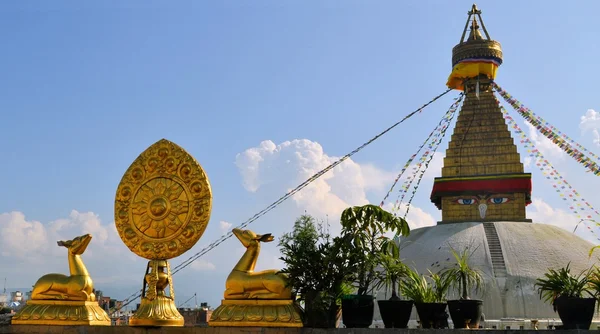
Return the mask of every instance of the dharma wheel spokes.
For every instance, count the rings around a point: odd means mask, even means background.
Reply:
[[[182,254],[194,246],[206,229],[210,216],[212,204],[212,194],[210,184],[204,170],[194,158],[179,146],[167,140],[162,139],[145,150],[131,165],[125,173],[117,189],[115,204],[115,222],[119,235],[127,247],[136,254],[149,260],[144,278],[140,307],[130,319],[130,326],[183,326],[184,320],[176,307],[171,270],[167,260]]]

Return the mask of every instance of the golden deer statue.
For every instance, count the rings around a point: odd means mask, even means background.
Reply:
[[[62,246],[68,248],[68,259],[70,272],[70,276],[52,273],[42,276],[34,285],[31,297],[32,300],[59,300],[82,301],[96,301],[93,291],[93,282],[81,258],[92,238],[91,234],[86,234],[67,241],[57,241],[58,246]]]
[[[68,259],[70,271],[70,276],[54,273],[45,275],[38,279],[33,288],[31,298],[12,318],[11,323],[15,325],[54,325],[65,326],[94,325],[111,326],[111,320],[107,313],[98,305],[94,292],[92,280],[81,258],[92,238],[91,234],[86,234],[67,241],[58,241],[58,246],[66,247],[68,251]]]
[[[235,228],[232,232],[247,249],[226,280],[226,289],[224,295],[225,300],[246,299],[291,300],[291,288],[287,286],[287,276],[275,270],[267,270],[259,272],[253,272],[260,252],[260,242],[270,242],[274,240],[273,236],[270,234],[259,235],[249,230],[242,230]]]
[[[247,250],[230,273],[226,281],[226,289],[220,306],[214,310],[209,321],[209,326],[238,327],[302,327],[302,310],[292,298],[291,289],[287,284],[288,277],[277,270],[267,270],[259,272],[253,272],[260,252],[261,242],[270,242],[274,240],[271,234],[258,235],[252,231],[235,228],[231,230]]]

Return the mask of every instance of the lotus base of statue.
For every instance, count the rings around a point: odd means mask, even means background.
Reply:
[[[139,308],[129,320],[129,326],[175,326],[179,327],[184,326],[184,319],[177,309],[174,299],[174,293],[172,283],[172,277],[169,263],[165,260],[153,260],[148,262],[142,293],[141,303]],[[164,293],[168,285],[170,294]]]
[[[175,326],[180,327],[184,325],[184,317],[179,313],[173,300],[166,296],[158,296],[153,300],[149,300],[145,298],[142,299],[139,309],[135,313],[129,320],[129,326]]]
[[[14,325],[90,325],[111,326],[111,320],[103,309],[99,306],[97,302],[83,301],[40,300],[28,300],[26,305],[13,316],[11,323]]]
[[[220,306],[214,310],[209,321],[209,326],[214,327],[218,326],[221,327],[302,327],[301,310],[293,300],[274,300],[256,299],[254,300],[223,300]]]

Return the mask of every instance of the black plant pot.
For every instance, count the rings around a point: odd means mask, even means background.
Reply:
[[[337,328],[339,321],[341,317],[341,307],[336,304],[335,301],[330,304],[328,309],[324,309],[321,307],[315,307],[315,299],[307,298],[305,305],[304,313],[303,318],[303,326],[309,328]],[[312,297],[311,295],[306,297]]]
[[[421,326],[421,328],[433,328],[437,329],[444,328],[448,328],[448,315],[446,312],[447,303],[415,303],[417,310]]]
[[[578,329],[589,330],[593,317],[596,299],[592,298],[582,298],[560,297],[555,300],[554,305],[555,309],[558,313],[563,324],[562,329]]]
[[[374,297],[371,295],[347,295],[342,298],[342,321],[347,328],[367,328],[372,324],[374,313]]]
[[[453,322],[455,329],[464,328],[478,328],[483,311],[483,300],[447,300],[449,312]],[[468,324],[465,322],[469,320]]]
[[[378,304],[381,317],[383,322],[384,322],[385,328],[407,328],[410,317],[412,310],[413,305],[413,301],[395,300],[378,300]]]

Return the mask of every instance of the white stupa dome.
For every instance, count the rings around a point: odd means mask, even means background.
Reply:
[[[400,238],[401,256],[406,264],[425,274],[428,269],[435,273],[446,266],[453,265],[455,260],[450,252],[450,247],[460,251],[466,247],[472,252],[470,264],[484,272],[485,291],[481,296],[471,295],[471,299],[482,299],[484,314],[487,320],[507,318],[523,318],[535,319],[558,318],[551,305],[540,300],[537,290],[534,286],[536,279],[542,277],[548,268],[562,268],[569,264],[574,274],[593,266],[593,260],[588,256],[593,244],[561,228],[545,224],[518,222],[479,222],[475,223],[464,223],[444,224],[412,230],[409,236]],[[448,299],[453,299],[458,297],[451,291]]]

